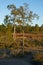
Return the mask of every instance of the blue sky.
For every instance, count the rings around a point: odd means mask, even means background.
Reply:
[[[0,24],[2,24],[4,19],[5,15],[9,14],[9,10],[7,9],[7,5],[11,4],[15,4],[17,8],[18,7],[22,5],[24,4],[22,3],[28,3],[29,5],[30,10],[31,10],[35,13],[36,13],[40,16],[39,20],[37,20],[31,21],[34,23],[31,25],[39,24],[37,25],[42,25],[43,23],[43,0],[0,0]]]

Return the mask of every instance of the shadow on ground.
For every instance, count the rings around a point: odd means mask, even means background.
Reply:
[[[0,59],[0,65],[43,65],[41,63],[37,61],[33,61],[34,58],[32,52],[27,53],[26,51],[24,54],[25,55],[19,54],[17,56],[13,56],[9,58],[6,58]]]

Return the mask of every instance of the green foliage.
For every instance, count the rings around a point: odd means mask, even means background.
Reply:
[[[29,22],[32,23],[32,20],[34,20],[35,18],[38,19],[39,17],[36,13],[34,13],[32,11],[29,10],[29,6],[25,3],[23,6],[20,6],[18,9],[15,5],[9,5],[7,7],[10,10],[11,13],[10,16],[8,15],[5,16],[5,18],[4,18],[4,24],[0,25],[0,49],[1,47],[5,49],[7,48],[13,49],[11,52],[13,51],[13,52],[15,52],[14,50],[17,50],[16,52],[18,51],[17,49],[20,49],[20,45],[22,46],[22,49],[23,49],[23,53],[25,49],[23,48],[28,47],[29,48],[29,47],[36,47],[37,45],[41,45],[41,43],[39,43],[39,41],[37,41],[37,40],[33,41],[33,39],[30,38],[31,40],[29,40],[29,38],[28,39],[26,38],[26,39],[24,39],[24,33],[43,33],[43,25],[40,27],[38,26],[38,24],[35,25],[35,26],[31,26],[31,25],[29,25]],[[21,39],[20,40],[18,39],[18,41],[17,41],[17,39],[16,40],[14,40],[15,39],[15,37],[13,38],[13,33],[15,34],[15,33],[23,33],[23,39]],[[21,42],[21,40],[23,41]],[[23,44],[21,45],[21,43]],[[42,40],[43,41],[43,39]],[[18,42],[18,41],[20,41]],[[43,43],[43,42],[42,43]]]

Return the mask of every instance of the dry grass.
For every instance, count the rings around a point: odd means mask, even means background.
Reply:
[[[39,61],[43,61],[43,52],[38,52],[33,55],[34,56],[34,60]]]

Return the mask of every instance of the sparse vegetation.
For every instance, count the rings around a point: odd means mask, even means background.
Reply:
[[[35,26],[33,26],[29,25],[29,21],[31,23],[33,19],[34,21],[34,18],[38,19],[40,17],[35,13],[33,13],[33,12],[28,9],[28,8],[28,4],[25,3],[25,5],[21,6],[18,8],[14,5],[8,5],[7,8],[10,9],[11,9],[11,13],[10,16],[8,15],[5,16],[4,20],[4,24],[0,25],[0,59],[2,57],[6,57],[13,56],[11,57],[17,56],[21,57],[19,56],[25,56],[25,51],[27,53],[38,50],[43,50],[43,23],[40,27],[37,23]],[[35,61],[41,61],[39,62],[43,61],[43,52],[38,52],[34,54],[33,55]],[[16,38],[16,34],[18,33],[21,34],[22,33],[23,34],[23,38]],[[24,34],[31,34],[33,35],[25,38],[24,38]],[[38,35],[36,34],[40,34],[39,36],[33,37],[34,35]],[[41,33],[42,35],[41,37],[40,37]],[[30,11],[27,13],[28,10]],[[28,14],[29,13],[29,16]],[[1,51],[2,51],[2,52],[1,53]]]

